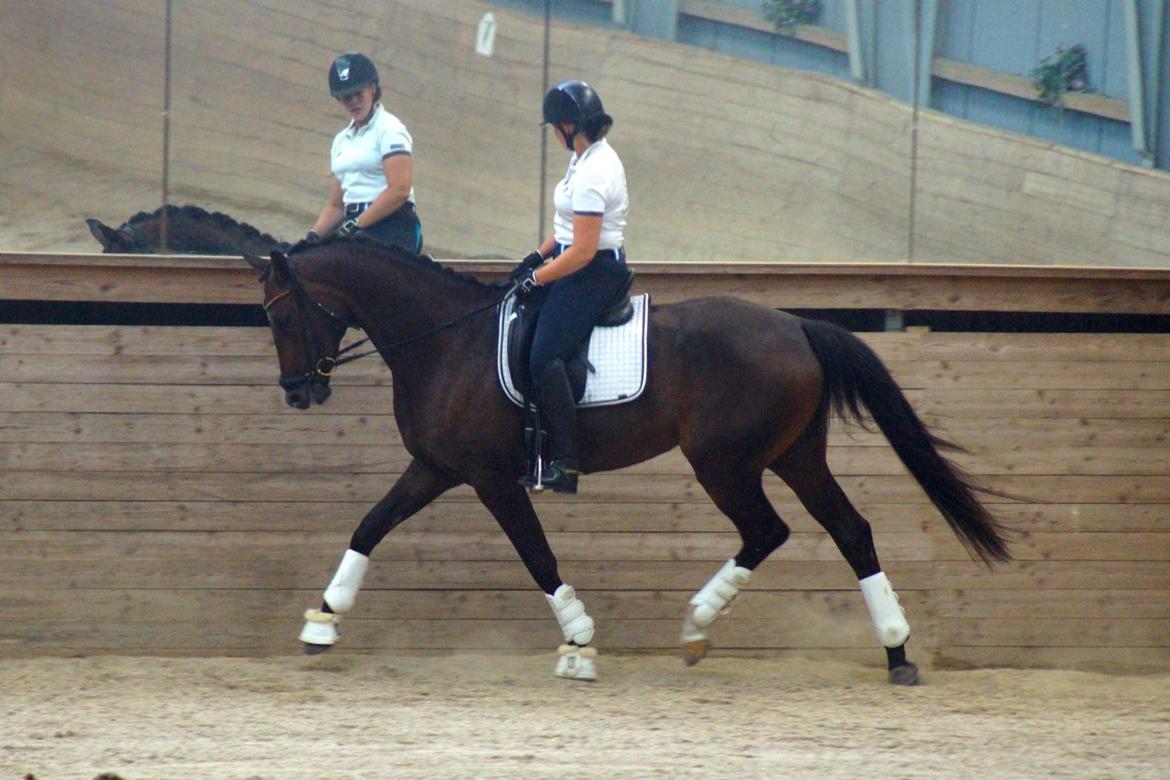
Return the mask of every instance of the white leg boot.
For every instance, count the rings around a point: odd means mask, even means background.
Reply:
[[[736,565],[734,558],[728,560],[716,574],[689,602],[680,638],[685,663],[690,667],[705,657],[709,648],[708,634],[710,627],[718,616],[727,612],[731,603],[741,590],[750,580],[751,570]]]
[[[341,634],[339,628],[340,614],[347,612],[352,608],[368,566],[368,557],[353,550],[347,550],[343,557],[333,578],[324,593],[324,601],[333,612],[327,612],[317,609],[308,609],[304,614],[305,624],[298,638],[306,644],[306,652],[311,654],[324,651],[338,642]]]
[[[554,672],[557,677],[585,681],[596,681],[595,659],[597,655],[596,649],[591,647],[580,647],[569,644],[559,646],[559,658]]]
[[[594,621],[586,612],[583,603],[576,597],[574,589],[566,584],[562,584],[552,596],[545,595],[559,623],[566,643],[559,648],[559,658],[554,671],[555,675],[562,678],[586,681],[596,680],[596,649],[585,646],[593,639]]]

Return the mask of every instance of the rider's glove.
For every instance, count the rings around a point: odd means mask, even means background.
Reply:
[[[528,296],[536,290],[540,285],[536,278],[534,269],[519,278],[515,287],[515,292],[517,296],[522,297]]]
[[[355,218],[348,218],[339,227],[336,232],[336,235],[343,237],[347,237],[352,235],[359,231],[360,229]]]
[[[321,236],[314,230],[309,230],[304,237],[304,241],[311,244],[315,244],[321,242]]]

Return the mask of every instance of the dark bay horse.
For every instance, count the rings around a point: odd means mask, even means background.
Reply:
[[[219,212],[211,213],[201,208],[189,205],[181,206],[166,205],[165,210],[167,221],[167,252],[185,254],[230,255],[267,255],[274,250],[287,251],[288,244]],[[160,208],[151,213],[139,212],[117,228],[111,228],[93,217],[86,220],[91,233],[102,245],[104,253],[133,254],[153,254],[162,252],[161,226],[164,209]]]
[[[578,424],[584,473],[623,468],[679,446],[706,492],[738,530],[743,546],[688,603],[681,640],[688,665],[707,654],[709,627],[749,579],[752,571],[790,535],[765,495],[761,481],[766,470],[779,476],[832,538],[855,573],[880,641],[885,645],[891,683],[914,684],[918,671],[904,654],[909,625],[877,558],[869,524],[851,504],[825,463],[830,413],[863,422],[863,405],[910,472],[969,551],[986,563],[1010,559],[1001,528],[975,497],[979,490],[938,451],[951,446],[926,429],[878,357],[859,338],[835,326],[727,298],[707,298],[651,307],[649,379],[645,394],[627,404],[581,410]],[[328,376],[340,362],[339,345],[348,325],[363,329],[392,372],[394,413],[411,462],[389,492],[361,521],[319,608],[308,610],[302,639],[311,653],[336,642],[339,616],[353,606],[371,551],[391,530],[451,488],[466,482],[496,519],[551,605],[565,638],[556,674],[568,678],[593,679],[592,622],[574,591],[559,578],[556,561],[526,491],[516,483],[527,467],[520,410],[510,404],[497,384],[495,307],[504,290],[456,273],[430,260],[361,241],[336,240],[248,261],[262,273],[264,303],[273,331],[287,403],[302,410],[329,397]]]

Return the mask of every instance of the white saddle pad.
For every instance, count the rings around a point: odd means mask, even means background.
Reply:
[[[630,321],[620,326],[594,328],[589,344],[588,361],[597,370],[588,372],[583,398],[577,405],[581,407],[613,405],[631,401],[639,397],[645,389],[647,378],[647,338],[649,315],[649,293],[630,297],[635,312]],[[499,381],[507,397],[516,405],[523,407],[523,398],[513,385],[507,352],[508,332],[517,316],[513,310],[516,298],[512,296],[500,306],[497,344]]]

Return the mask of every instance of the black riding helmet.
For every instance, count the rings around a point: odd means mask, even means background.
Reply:
[[[337,98],[356,91],[370,84],[379,85],[379,78],[377,70],[371,60],[363,54],[355,52],[339,55],[331,65],[329,73],[329,84],[331,95]]]
[[[604,136],[613,122],[612,117],[605,113],[600,97],[590,85],[580,80],[567,80],[553,87],[546,95],[543,102],[543,119],[546,124],[573,123],[574,129],[573,134],[566,134],[565,142],[568,149],[572,150],[573,136],[582,131],[590,141],[595,141]]]

